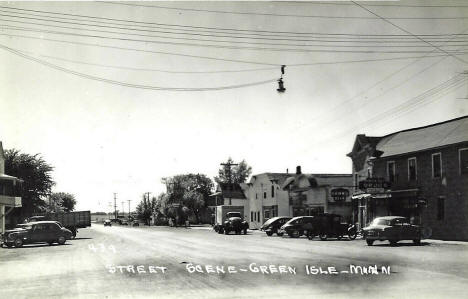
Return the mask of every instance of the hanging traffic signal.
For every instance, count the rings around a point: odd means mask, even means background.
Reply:
[[[284,87],[283,76],[285,73],[285,67],[287,66],[283,65],[281,67],[281,76],[279,80],[278,81],[278,86],[279,84],[277,91],[283,93],[281,92],[285,92],[286,89]]]

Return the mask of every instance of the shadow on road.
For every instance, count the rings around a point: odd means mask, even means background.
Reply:
[[[12,247],[8,247],[4,246],[3,249],[17,249],[15,250],[21,249],[36,248],[43,247],[47,247],[64,246],[72,246],[72,244],[70,244],[66,243],[62,245],[56,244],[54,244],[50,245],[46,243],[44,244],[31,244],[23,245],[23,246],[18,248],[13,246]]]
[[[394,245],[392,245],[388,243],[374,244],[373,247],[413,247],[428,246],[432,244],[428,242],[422,242],[419,244],[415,244],[411,242],[408,242],[404,243],[398,243]]]
[[[84,237],[77,237],[71,240],[85,240],[92,239],[94,238]]]

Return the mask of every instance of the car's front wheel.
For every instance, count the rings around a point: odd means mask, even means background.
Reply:
[[[298,230],[293,230],[289,235],[290,237],[295,238],[299,238],[301,234],[300,233]]]
[[[16,248],[17,247],[18,248],[23,246],[23,242],[21,238],[18,238],[14,240],[14,244]]]
[[[414,239],[413,242],[415,245],[419,245],[421,243],[421,239]]]
[[[283,235],[283,233],[279,233],[278,231],[277,235],[280,237],[284,236]]]
[[[67,239],[63,236],[60,236],[57,241],[58,243],[58,244],[62,245],[65,244],[66,240]]]
[[[351,231],[353,232],[349,232],[348,237],[349,240],[355,240],[357,236],[357,231]]]
[[[326,233],[321,233],[319,236],[322,241],[326,241],[328,237]]]
[[[368,246],[372,246],[374,242],[374,240],[368,239],[366,239],[366,242]]]
[[[272,236],[273,234],[273,232],[269,231],[267,231],[266,234],[268,236]]]

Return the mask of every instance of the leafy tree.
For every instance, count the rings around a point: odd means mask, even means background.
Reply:
[[[242,183],[246,182],[249,176],[251,175],[252,169],[245,160],[243,160],[236,165],[230,166],[226,165],[222,165],[218,172],[218,175],[215,179],[216,183]],[[231,164],[234,162],[230,156],[225,164]]]
[[[142,195],[142,199],[140,202],[136,207],[137,217],[141,220],[148,225],[149,225],[150,221],[151,218],[155,209],[157,201],[155,197],[154,196],[151,200],[144,194]]]
[[[163,183],[166,183],[169,192],[164,196],[164,203],[166,206],[166,215],[174,217],[175,209],[171,208],[171,204],[178,203],[182,205],[178,211],[178,216],[186,219],[189,213],[188,211],[194,214],[197,219],[197,223],[200,219],[200,214],[204,208],[206,210],[206,202],[213,189],[213,183],[211,179],[205,175],[201,174],[183,174],[163,179]],[[188,210],[183,208],[184,207],[188,208]]]
[[[53,193],[49,196],[50,208],[51,211],[56,211],[57,209],[61,211],[68,212],[70,212],[74,210],[76,204],[76,200],[74,196],[74,195],[68,193],[62,192],[56,192],[58,193]]]
[[[53,167],[43,160],[38,154],[32,155],[22,153],[18,150],[15,149],[5,150],[5,173],[19,178],[23,180],[22,190],[22,208],[16,209],[14,210],[15,215],[24,218],[31,216],[35,213],[46,211],[46,202],[43,200],[51,194],[51,188],[55,183],[52,178],[51,174]]]

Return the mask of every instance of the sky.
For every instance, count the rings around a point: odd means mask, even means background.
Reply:
[[[5,149],[16,149],[29,154],[39,153],[53,168],[54,191],[72,193],[77,198],[77,210],[111,211],[110,205],[116,192],[118,208],[125,202],[124,210],[128,211],[128,199],[133,210],[145,191],[154,196],[165,191],[161,178],[183,173],[201,173],[213,178],[223,162],[232,157],[234,161],[247,160],[254,173],[294,171],[298,164],[305,173],[351,173],[351,160],[345,155],[351,151],[356,134],[379,136],[466,115],[468,110],[466,76],[468,57],[465,51],[468,32],[468,6],[465,1],[409,1],[387,2],[271,2],[33,2],[0,2],[0,139]],[[286,91],[278,94],[276,81],[281,75],[281,65],[286,65],[284,79]]]

